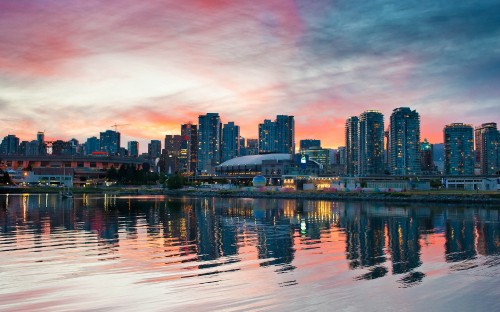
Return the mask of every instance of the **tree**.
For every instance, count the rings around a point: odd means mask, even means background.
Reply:
[[[184,183],[184,177],[179,174],[177,174],[170,176],[167,180],[167,185],[168,189],[179,189],[183,187]]]
[[[111,167],[111,168],[107,170],[106,175],[106,180],[109,181],[116,181],[118,178],[118,174],[117,170],[113,167]]]
[[[434,179],[430,181],[430,184],[431,188],[435,188],[436,189],[441,187],[442,186],[442,182],[438,179]]]
[[[6,184],[12,184],[12,181],[10,175],[9,176],[8,172],[4,171],[1,179],[1,183]]]

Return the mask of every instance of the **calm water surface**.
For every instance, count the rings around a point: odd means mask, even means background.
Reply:
[[[66,199],[45,195],[0,195],[0,311],[306,311],[500,311],[500,231],[499,208],[469,207],[458,205],[416,204],[410,205],[354,202],[248,199],[89,196]]]

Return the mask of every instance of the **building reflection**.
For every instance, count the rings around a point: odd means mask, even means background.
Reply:
[[[320,249],[330,242],[328,236],[332,229],[339,230],[341,239],[333,243],[345,246],[345,258],[351,270],[360,270],[359,280],[379,278],[389,274],[401,275],[399,281],[405,288],[417,284],[425,278],[425,274],[418,271],[422,264],[422,243],[435,236],[442,236],[445,240],[443,251],[446,261],[452,263],[470,260],[480,256],[498,255],[500,251],[499,211],[495,209],[480,208],[472,209],[443,206],[437,206],[432,208],[361,202],[342,202],[262,199],[186,198],[176,199],[160,197],[142,198],[121,198],[114,196],[83,196],[67,200],[54,195],[0,195],[0,237],[15,237],[25,229],[34,237],[35,244],[42,245],[55,234],[70,232],[87,232],[86,239],[97,243],[103,253],[118,253],[123,242],[135,242],[138,253],[143,249],[153,250],[148,256],[179,257],[179,261],[199,261],[199,268],[207,268],[229,262],[240,262],[242,256],[259,259],[259,266],[277,266],[277,270],[295,270],[294,261],[298,255],[297,250],[303,247]]]

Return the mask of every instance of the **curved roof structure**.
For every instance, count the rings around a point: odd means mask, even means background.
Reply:
[[[291,160],[291,154],[277,153],[275,154],[268,154],[256,155],[244,156],[231,159],[219,165],[218,167],[224,167],[252,165],[253,166],[257,165],[261,165],[264,160]]]

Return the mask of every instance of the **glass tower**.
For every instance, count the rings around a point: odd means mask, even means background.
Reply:
[[[390,173],[394,175],[416,175],[421,173],[421,165],[420,161],[421,157],[420,150],[420,118],[417,112],[407,107],[395,108],[390,118],[389,149],[389,163]]]
[[[218,113],[208,113],[205,115],[199,115],[198,136],[198,156],[197,171],[203,174],[211,174],[215,172],[215,166],[220,165],[221,153],[221,121]]]
[[[358,164],[359,175],[365,176],[374,175],[380,175],[384,174],[384,115],[378,111],[371,110],[363,112],[359,117],[358,140],[359,153]]]
[[[222,133],[223,138],[222,141],[222,158],[221,162],[223,162],[239,156],[240,156],[240,127],[234,124],[234,122],[229,122],[224,125]]]
[[[453,124],[446,125],[444,129],[444,174],[449,175],[474,175],[474,147],[473,128],[471,125],[460,123],[451,123]]]

